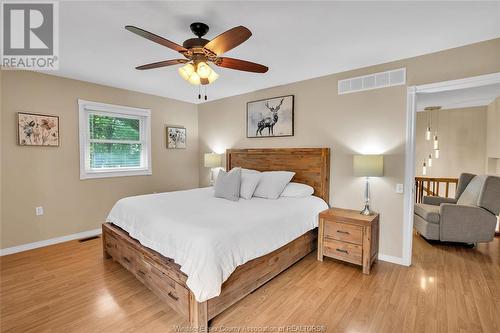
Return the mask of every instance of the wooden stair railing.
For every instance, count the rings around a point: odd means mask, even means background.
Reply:
[[[424,195],[431,196],[439,196],[440,194],[441,184],[443,184],[444,188],[444,197],[450,197],[450,184],[454,184],[454,190],[456,190],[458,183],[458,178],[452,178],[430,177],[415,177],[415,203],[421,203]]]

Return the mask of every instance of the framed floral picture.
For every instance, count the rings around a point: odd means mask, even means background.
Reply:
[[[176,149],[185,149],[186,147],[186,128],[182,127],[171,126],[167,126],[167,148]]]
[[[24,146],[59,146],[59,116],[24,113],[19,112],[18,115],[18,144]]]

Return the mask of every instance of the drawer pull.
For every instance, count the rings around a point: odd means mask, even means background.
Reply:
[[[179,300],[179,297],[174,295],[172,292],[169,292],[167,295],[174,300],[177,301]]]
[[[127,261],[125,262],[130,263],[131,262],[130,259],[126,258],[128,257],[123,256],[124,261]]]
[[[339,252],[345,253],[348,254],[348,251],[346,250],[337,248],[336,251]]]
[[[346,234],[351,234],[349,232],[341,230],[337,230],[337,233]]]
[[[140,270],[137,271],[137,272],[142,275],[145,276],[146,274],[144,271]]]

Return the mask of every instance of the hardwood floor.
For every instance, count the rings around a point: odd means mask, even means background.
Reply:
[[[229,328],[234,326],[267,327],[269,333],[284,325],[325,325],[326,332],[500,332],[500,240],[497,236],[493,242],[472,249],[455,245],[429,244],[418,236],[414,236],[414,253],[413,266],[408,268],[379,261],[373,266],[371,275],[364,275],[358,267],[330,259],[318,263],[313,253],[214,319],[211,326]],[[136,279],[117,264],[109,260],[103,261],[100,238],[82,243],[74,241],[0,258],[1,270],[1,332],[175,332],[175,325],[188,325],[174,311],[165,306]]]

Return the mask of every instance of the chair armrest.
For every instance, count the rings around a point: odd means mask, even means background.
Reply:
[[[487,241],[491,241],[494,237],[496,224],[496,216],[484,209],[478,206],[460,205],[444,203],[440,205],[440,240],[445,241],[449,241],[469,243],[474,243]]]
[[[457,200],[458,199],[452,198],[448,198],[436,196],[424,196],[423,199],[422,203],[427,204],[439,206],[440,205],[443,203],[449,203],[456,204]]]

